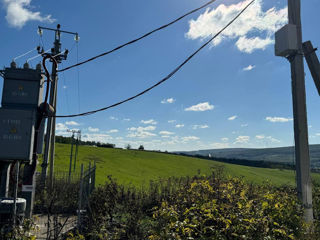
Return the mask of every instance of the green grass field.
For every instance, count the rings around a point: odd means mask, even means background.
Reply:
[[[127,185],[130,184],[137,186],[141,186],[148,183],[151,180],[156,180],[160,178],[167,178],[171,176],[192,176],[197,174],[199,169],[202,174],[211,174],[211,168],[216,168],[223,165],[226,175],[242,177],[248,181],[255,183],[261,183],[268,180],[275,185],[284,185],[282,184],[295,185],[294,171],[251,167],[223,163],[207,160],[161,153],[134,150],[114,149],[100,148],[88,146],[80,146],[77,167],[77,171],[79,171],[81,162],[87,167],[89,163],[96,161],[97,167],[97,171],[96,184],[103,184],[106,180],[108,175],[112,175],[119,183]],[[56,144],[55,172],[63,171],[67,172],[69,168],[70,145],[64,144]],[[313,179],[320,182],[320,174],[313,174]]]

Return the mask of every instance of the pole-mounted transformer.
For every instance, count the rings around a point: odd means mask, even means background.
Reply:
[[[27,62],[23,68],[16,68],[14,61],[9,68],[4,69],[4,81],[2,99],[2,108],[0,108],[0,161],[8,161],[10,162],[19,160],[23,163],[31,164],[33,159],[34,141],[35,135],[38,135],[38,142],[37,151],[39,154],[42,150],[44,128],[42,123],[42,128],[39,129],[39,134],[36,134],[36,124],[38,117],[38,108],[42,101],[44,85],[44,79],[41,73],[41,65],[38,65],[36,69],[29,69]]]
[[[35,186],[35,173],[37,161],[37,154],[42,153],[44,133],[44,122],[39,107],[43,100],[44,80],[40,64],[37,65],[36,69],[31,69],[28,63],[24,64],[23,68],[18,68],[15,62],[12,62],[10,67],[6,68],[2,71],[4,80],[3,89],[0,112],[0,170],[1,174],[0,185],[0,209],[1,211],[0,220],[11,219],[7,216],[11,215],[10,209],[14,208],[13,218],[15,222],[17,216],[26,214],[27,218],[31,216],[33,206]],[[8,198],[9,178],[10,166],[14,163],[18,165],[24,163],[23,173],[21,199],[12,198]],[[14,207],[6,206],[14,203]],[[17,189],[17,181],[14,188]],[[4,209],[9,209],[7,213]]]

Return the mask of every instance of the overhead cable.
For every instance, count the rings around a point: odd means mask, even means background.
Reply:
[[[103,56],[107,55],[116,51],[128,45],[130,45],[149,36],[150,35],[167,27],[179,21],[187,16],[192,14],[206,7],[216,1],[217,0],[212,0],[207,3],[193,10],[174,20],[169,23],[164,25],[145,34],[140,37],[137,38],[119,46],[113,49],[103,53],[91,58],[86,60],[70,66],[62,69],[60,70],[58,70],[58,72],[62,72],[81,65],[94,60]]]
[[[14,58],[13,57],[13,61],[15,61],[20,58],[25,56],[36,50],[38,48],[34,48],[31,50],[27,51],[27,52],[20,55]]]
[[[95,110],[82,113],[78,114],[69,115],[65,115],[47,116],[49,117],[64,118],[68,118],[81,116],[85,116],[89,115],[109,109],[115,107],[124,103],[132,100],[148,92],[154,88],[158,86],[169,79],[177,72],[188,62],[199,52],[205,47],[213,40],[217,37],[227,28],[252,4],[255,0],[253,0],[243,8],[230,22],[217,33],[212,37],[204,44],[192,54],[177,67],[170,73],[164,78],[152,86],[137,94],[131,97],[111,105]]]

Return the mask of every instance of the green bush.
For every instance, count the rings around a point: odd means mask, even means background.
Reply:
[[[180,178],[172,178],[151,183],[147,189],[124,188],[110,177],[105,185],[96,189],[89,201],[88,210],[82,234],[88,239],[148,239],[152,240],[171,239],[251,239],[259,240],[276,239],[320,239],[318,223],[320,206],[320,193],[318,185],[314,187],[315,197],[314,201],[316,221],[314,226],[307,226],[303,220],[303,212],[297,199],[295,190],[290,187],[274,187],[267,183],[263,185],[255,185],[249,184],[238,178],[223,178],[219,170],[208,176],[200,176]],[[312,233],[307,229],[314,229]]]

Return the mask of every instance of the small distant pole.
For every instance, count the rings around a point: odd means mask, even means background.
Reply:
[[[71,142],[71,151],[70,156],[69,171],[68,181],[70,182],[71,180],[72,165],[73,153],[74,137],[74,136],[76,133],[79,134],[82,132],[79,130],[69,130],[68,128],[67,132],[71,132],[72,133]],[[75,169],[75,164],[74,167]],[[76,159],[75,160],[76,162]]]
[[[74,172],[76,168],[76,163],[78,154],[78,150],[81,139],[81,131],[80,129],[77,136],[76,145],[75,155],[74,164]]]
[[[74,134],[73,132],[72,134],[71,141],[71,146],[70,159],[69,170],[68,181],[70,184],[71,178],[71,172],[72,166],[73,150]]]

